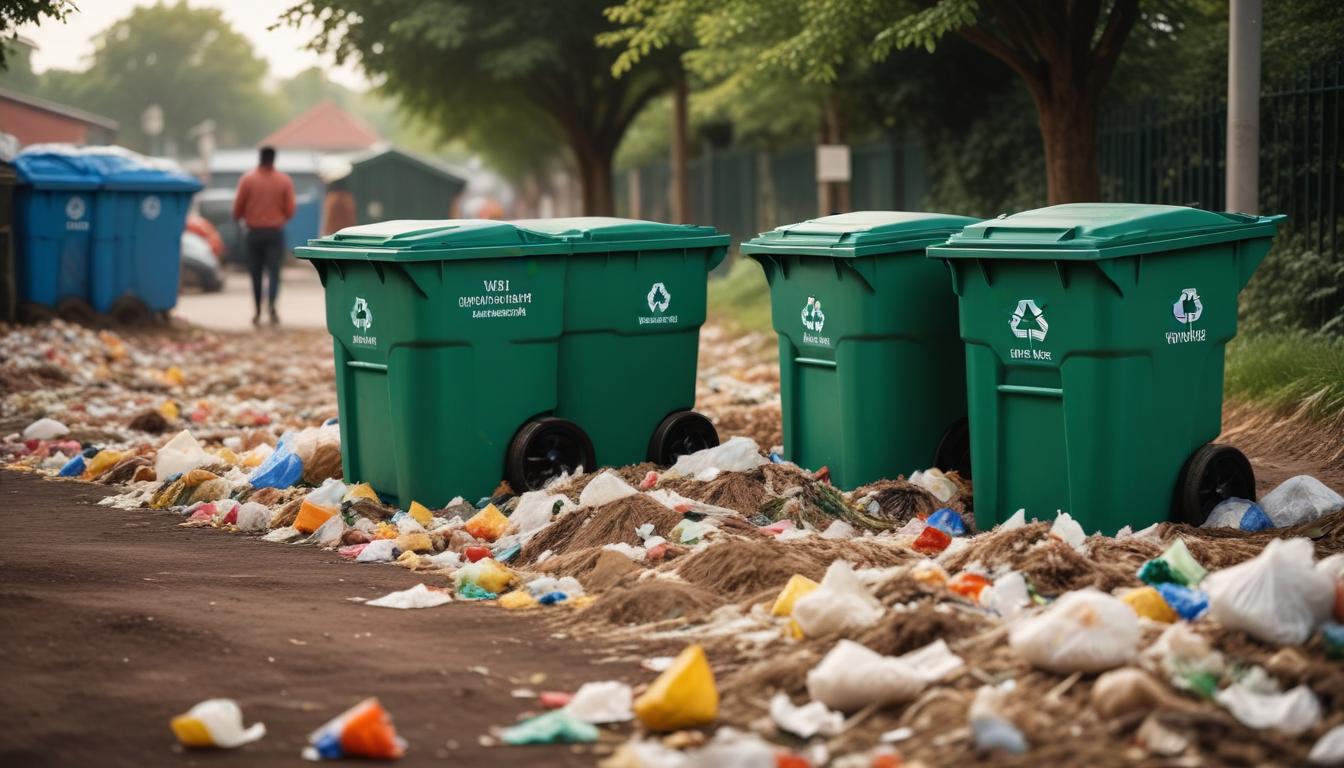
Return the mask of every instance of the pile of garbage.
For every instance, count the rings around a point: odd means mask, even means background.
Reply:
[[[743,434],[673,464],[606,468],[559,479],[543,490],[516,495],[504,484],[489,499],[456,499],[441,508],[387,505],[368,485],[341,479],[339,434],[323,352],[302,352],[292,339],[231,354],[219,338],[193,330],[148,343],[55,324],[10,331],[0,344],[25,353],[5,357],[0,456],[6,467],[112,485],[108,506],[162,510],[184,525],[327,549],[356,564],[389,563],[416,572],[416,586],[366,602],[372,608],[429,610],[464,600],[483,610],[516,611],[600,642],[651,671],[647,686],[596,680],[573,692],[541,692],[541,713],[482,737],[498,744],[615,741],[606,766],[895,765],[982,757],[1189,763],[1344,764],[1344,497],[1310,476],[1293,477],[1256,502],[1225,501],[1202,528],[1166,523],[1109,537],[1089,532],[1066,512],[1036,520],[1024,510],[988,532],[974,529],[972,483],[935,467],[844,493],[829,484],[826,470],[794,466]],[[226,705],[207,702],[172,728],[188,746],[227,746],[263,736]],[[771,407],[771,399],[719,380],[719,393],[738,409]],[[312,735],[309,749],[324,758],[354,715],[348,713]],[[214,711],[233,729],[211,737],[205,724]],[[407,746],[386,736],[387,757]],[[310,396],[300,405],[289,387]]]

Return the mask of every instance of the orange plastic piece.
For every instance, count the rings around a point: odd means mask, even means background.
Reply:
[[[509,519],[502,514],[494,504],[488,504],[485,508],[464,523],[464,529],[479,541],[494,542],[502,535],[509,525]]]
[[[404,755],[404,745],[398,738],[390,717],[377,699],[370,699],[363,703],[357,712],[353,713],[342,730],[340,740],[341,748],[345,755],[381,759],[395,759]]]
[[[930,556],[934,556],[940,553],[950,545],[952,538],[949,534],[932,526],[925,528],[915,540],[912,546],[915,551]]]
[[[305,498],[301,505],[300,509],[294,523],[294,528],[300,532],[306,534],[312,533],[335,514],[335,510],[317,505]]]
[[[952,592],[977,602],[982,591],[991,583],[987,577],[979,573],[963,571],[949,580],[945,586]]]
[[[811,768],[811,765],[807,759],[793,753],[785,751],[775,752],[775,764],[776,768]]]

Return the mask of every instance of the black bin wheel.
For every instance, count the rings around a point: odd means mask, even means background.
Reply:
[[[154,320],[154,314],[141,299],[131,296],[123,296],[115,301],[108,312],[114,322],[119,325],[131,327],[141,327],[151,325]]]
[[[971,448],[968,418],[961,418],[948,427],[940,439],[934,454],[932,466],[946,472],[955,471],[964,479],[971,479]]]
[[[1242,452],[1230,446],[1212,443],[1200,447],[1190,456],[1182,470],[1176,489],[1176,502],[1173,516],[1175,520],[1197,526],[1203,523],[1217,504],[1228,498],[1241,498],[1254,501],[1256,497],[1254,472],[1249,461]]]
[[[720,440],[717,431],[710,420],[700,413],[688,410],[673,413],[664,418],[654,432],[650,440],[648,456],[649,460],[661,466],[673,465],[679,457],[720,445]]]
[[[548,417],[527,422],[515,435],[510,444],[506,459],[506,478],[516,493],[542,489],[547,482],[566,473],[572,474],[581,468],[588,472],[596,468],[595,452],[591,439],[577,424],[564,419]]]

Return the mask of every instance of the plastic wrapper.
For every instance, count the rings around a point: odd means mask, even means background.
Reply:
[[[1283,693],[1258,691],[1244,681],[1239,681],[1219,692],[1215,697],[1216,701],[1223,706],[1242,724],[1255,729],[1272,729],[1294,736],[1299,735],[1314,727],[1321,719],[1321,707],[1314,693],[1303,684]]]
[[[502,514],[494,504],[487,504],[486,507],[466,521],[463,528],[475,538],[482,541],[493,542],[503,535],[509,525],[509,519]]]
[[[1273,527],[1273,523],[1259,504],[1249,500],[1238,498],[1229,498],[1222,501],[1214,507],[1201,527],[1205,528],[1228,527],[1248,532],[1256,532]]]
[[[927,518],[927,525],[937,528],[952,536],[963,536],[966,532],[966,527],[961,515],[949,508],[940,508]]]
[[[173,476],[187,472],[206,463],[210,459],[197,440],[187,431],[183,429],[156,452],[154,469],[156,476],[161,482]]]
[[[929,468],[931,469],[914,472],[909,478],[909,482],[923,488],[933,494],[939,501],[944,503],[950,500],[958,491],[956,484],[937,468]]]
[[[1288,479],[1264,496],[1259,503],[1276,527],[1287,527],[1315,520],[1325,515],[1344,509],[1344,497],[1309,475],[1300,475]]]
[[[815,668],[807,673],[807,689],[810,696],[828,707],[845,712],[852,712],[874,703],[888,704],[909,701],[919,694],[926,686],[960,668],[964,664],[941,640],[901,657],[884,656],[858,643],[848,640],[840,640]]]
[[[558,512],[576,507],[568,498],[559,494],[550,494],[543,491],[532,491],[523,494],[509,518],[512,530],[521,534],[531,534],[548,524]]]
[[[1038,615],[1017,620],[1010,630],[1010,645],[1019,656],[1034,666],[1061,674],[1076,672],[1099,672],[1128,663],[1136,657],[1140,635],[1140,629],[1136,614],[1120,599],[1091,588],[1067,593]]]
[[[188,712],[173,718],[169,725],[182,745],[193,748],[235,748],[258,740],[266,735],[266,726],[258,722],[247,728],[243,728],[243,716],[239,706],[233,699],[210,699],[196,704]]]
[[[570,715],[586,723],[599,724],[627,722],[633,719],[633,695],[630,685],[617,681],[585,682],[574,694],[564,709]]]
[[[1006,714],[1007,704],[1015,689],[1014,682],[1010,680],[998,686],[983,686],[977,690],[968,711],[968,718],[976,748],[983,751],[1001,750],[1015,754],[1026,752],[1029,747],[1026,738]]]
[[[773,603],[771,609],[771,615],[778,617],[784,617],[791,616],[795,605],[799,599],[820,587],[818,583],[800,574],[793,574]]]
[[[1080,524],[1067,512],[1060,512],[1053,523],[1049,535],[1064,542],[1076,550],[1081,550],[1086,539],[1086,533]]]
[[[671,468],[670,473],[702,479],[709,479],[721,472],[744,471],[750,470],[770,462],[760,454],[759,447],[753,439],[743,436],[736,436],[717,446],[681,456]]]
[[[22,439],[27,440],[53,440],[69,434],[70,430],[65,424],[57,420],[43,417],[28,425],[22,432]]]
[[[1272,539],[1263,551],[1253,559],[1208,575],[1202,585],[1210,597],[1210,616],[1225,627],[1241,630],[1264,642],[1298,645],[1305,643],[1321,624],[1330,616],[1334,604],[1335,584],[1331,577],[1313,568],[1314,547],[1308,538]]]
[[[350,757],[377,759],[397,759],[405,754],[406,742],[398,736],[390,716],[376,698],[368,698],[338,716],[311,733],[308,739],[310,745],[303,750],[303,758],[310,760],[337,759]]]
[[[470,563],[459,568],[454,575],[455,585],[460,591],[465,584],[474,584],[487,591],[498,594],[503,592],[515,578],[513,572],[503,565],[489,557],[474,563]]]
[[[859,630],[870,626],[877,622],[884,612],[883,606],[860,581],[850,565],[846,562],[837,560],[829,566],[819,587],[796,601],[791,615],[808,637],[816,637],[834,633],[845,633]]]
[[[807,740],[816,735],[832,736],[840,733],[843,725],[844,718],[842,713],[830,710],[826,705],[818,701],[813,701],[801,706],[793,704],[787,693],[779,692],[772,697],[769,707],[771,718],[779,728]]]
[[[719,699],[713,673],[702,648],[697,645],[690,645],[683,650],[670,665],[634,703],[634,713],[646,729],[657,732],[667,732],[706,725],[717,719]]]
[[[260,463],[248,477],[249,483],[255,488],[290,488],[302,478],[303,468],[302,460],[294,451],[292,444],[294,438],[293,433],[286,433],[281,438],[274,450]]]
[[[1310,751],[1308,757],[1308,762],[1313,765],[1326,766],[1339,766],[1344,765],[1344,723],[1332,728],[1317,740]]]
[[[1139,617],[1162,623],[1172,623],[1181,618],[1157,589],[1151,586],[1146,586],[1139,588],[1132,589],[1121,595],[1120,599],[1134,611]]]
[[[451,602],[452,598],[445,590],[433,589],[422,583],[405,590],[393,592],[364,604],[369,606],[400,609],[420,609],[440,606]]]
[[[623,480],[615,472],[604,471],[586,485],[580,495],[579,500],[579,507],[594,507],[601,506],[634,495],[639,492]]]
[[[502,731],[501,737],[504,743],[515,746],[534,744],[573,743],[584,743],[597,741],[598,731],[593,725],[573,716],[565,710],[557,710],[524,721]]]

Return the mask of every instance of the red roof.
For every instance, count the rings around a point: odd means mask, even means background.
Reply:
[[[349,151],[366,149],[380,142],[381,138],[376,130],[359,118],[327,99],[304,112],[262,140],[259,145],[267,145],[282,149],[299,149],[329,151]]]

